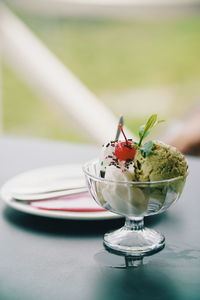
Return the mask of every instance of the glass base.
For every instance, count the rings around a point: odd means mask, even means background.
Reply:
[[[147,228],[143,227],[142,229],[131,229],[125,226],[115,231],[110,233],[106,233],[104,236],[104,244],[107,248],[123,255],[136,256],[142,256],[149,255],[160,250],[164,247],[165,243],[165,237],[161,234],[154,230]]]

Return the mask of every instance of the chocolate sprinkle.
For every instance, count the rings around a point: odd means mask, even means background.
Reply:
[[[101,169],[100,174],[101,178],[104,178],[105,176],[105,171],[102,171]]]

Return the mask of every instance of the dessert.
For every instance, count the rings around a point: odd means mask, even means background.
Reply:
[[[142,144],[143,139],[149,134],[151,128],[164,120],[157,120],[157,115],[152,115],[148,120],[146,124],[141,126],[139,132],[140,139],[138,143],[133,141],[132,139],[127,139],[121,125],[120,128],[126,141],[111,141],[103,146],[100,162],[101,168],[101,177],[116,180],[140,181],[144,182],[149,181],[160,181],[181,176],[186,176],[188,167],[185,157],[175,148],[160,141],[149,141],[143,145]]]
[[[121,124],[120,129],[124,137],[124,141],[117,140],[109,142],[103,146],[100,161],[100,176],[111,183],[101,183],[98,188],[99,201],[105,208],[126,215],[137,215],[137,216],[155,213],[162,208],[163,204],[171,203],[170,196],[174,193],[181,192],[184,184],[182,177],[186,177],[188,168],[187,162],[185,158],[176,148],[157,140],[149,141],[143,144],[143,140],[150,133],[150,129],[161,122],[157,119],[157,115],[152,115],[148,120],[146,124],[141,126],[139,132],[140,141],[136,142],[131,139],[127,139]],[[166,195],[166,185],[161,182],[178,177],[182,179],[170,183],[171,194]],[[141,184],[152,181],[152,186],[146,186]],[[126,186],[119,182],[127,182]],[[135,183],[141,183],[136,187]]]
[[[148,120],[146,124],[140,127],[139,132],[139,141],[134,141],[131,139],[127,139],[121,124],[120,129],[124,136],[124,140],[117,140],[111,141],[104,145],[102,151],[100,160],[93,160],[85,164],[83,169],[85,173],[89,190],[94,200],[104,208],[125,217],[126,218],[125,225],[119,229],[104,235],[104,245],[108,248],[126,255],[137,256],[137,257],[155,252],[163,248],[165,244],[165,239],[163,235],[156,231],[145,227],[143,220],[145,216],[163,212],[179,198],[183,189],[187,174],[188,165],[186,160],[182,154],[175,148],[158,141],[151,141],[143,142],[150,132],[150,129],[162,121],[157,120],[157,115],[152,115]]]

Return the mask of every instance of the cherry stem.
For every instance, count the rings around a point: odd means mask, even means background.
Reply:
[[[127,138],[124,132],[122,125],[121,124],[118,126],[122,133],[125,139],[127,145],[129,145],[128,142]]]

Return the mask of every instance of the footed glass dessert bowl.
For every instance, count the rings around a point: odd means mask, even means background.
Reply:
[[[125,217],[125,225],[121,228],[112,232],[106,233],[104,236],[104,245],[109,249],[125,255],[138,256],[148,255],[163,248],[165,243],[165,237],[160,233],[154,230],[144,227],[144,217],[160,213],[164,211],[174,203],[181,195],[187,175],[165,180],[159,181],[138,182],[134,181],[124,181],[108,180],[100,176],[99,160],[95,160],[88,162],[82,167],[86,178],[89,190],[94,200],[102,207],[110,211]]]

